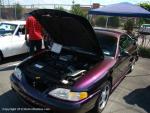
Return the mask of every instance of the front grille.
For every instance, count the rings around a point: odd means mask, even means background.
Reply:
[[[38,90],[42,92],[46,90],[48,88],[47,84],[42,83],[40,80],[37,80],[31,79],[27,77],[26,78],[26,79],[29,85]]]

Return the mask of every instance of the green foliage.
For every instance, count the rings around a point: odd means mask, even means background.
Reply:
[[[71,9],[70,13],[81,16],[86,18],[86,14],[81,10],[83,9],[81,9],[79,4],[75,4],[77,5],[73,5]]]
[[[61,7],[57,7],[54,9],[62,11],[66,11],[63,7],[59,6]]]
[[[114,27],[115,28],[119,27],[120,23],[119,17],[113,16],[115,17],[109,17],[108,20],[108,26],[110,27]]]
[[[132,31],[134,26],[134,20],[130,19],[126,21],[124,25],[124,30],[128,30]]]
[[[138,5],[147,10],[150,11],[150,2],[148,1],[146,2],[142,2],[138,4]],[[140,19],[139,24],[140,25],[146,23],[148,23],[146,24],[150,23],[150,19],[149,19],[143,18],[145,19]]]
[[[142,57],[146,58],[150,58],[150,48],[140,47],[139,50],[139,55]]]
[[[23,8],[20,4],[16,4],[15,6],[16,10],[16,18],[19,19],[23,16],[22,15]]]
[[[98,16],[95,21],[95,24],[96,26],[105,27],[106,21],[106,17],[102,16]]]
[[[139,27],[140,26],[145,23],[145,19],[144,18],[140,18],[138,22],[139,23]]]
[[[149,11],[150,11],[150,2],[148,1],[146,2],[139,3],[139,7],[140,6]]]

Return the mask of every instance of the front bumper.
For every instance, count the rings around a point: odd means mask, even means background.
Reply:
[[[51,109],[52,111],[64,113],[83,113],[88,111],[93,108],[98,97],[96,96],[95,95],[92,99],[91,97],[85,100],[79,101],[80,102],[75,102],[65,101],[51,97],[47,97],[42,95],[43,94],[38,94],[41,93],[36,90],[30,87],[30,89],[27,83],[21,81],[21,83],[15,76],[11,75],[10,80],[11,82],[11,86],[14,91],[27,103],[32,106],[45,109],[48,110],[46,109]]]

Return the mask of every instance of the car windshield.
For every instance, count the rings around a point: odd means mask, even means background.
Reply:
[[[9,36],[13,34],[17,26],[17,25],[5,23],[1,23],[0,26],[0,35],[3,36]]]
[[[117,43],[117,39],[114,37],[102,34],[98,34],[97,39],[98,37],[99,42],[100,46],[101,44],[102,50],[105,56],[107,56],[114,57],[115,55]]]

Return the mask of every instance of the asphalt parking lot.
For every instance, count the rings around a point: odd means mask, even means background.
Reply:
[[[109,101],[103,113],[150,113],[150,59],[140,58],[138,62],[136,63],[135,68],[133,72],[127,75],[127,76],[116,89],[112,94],[109,99]],[[13,91],[11,91],[9,79],[9,77],[16,65],[23,60],[26,56],[27,55],[24,55],[16,57],[6,59],[4,63],[0,65],[0,113],[10,113],[8,112],[15,113],[35,113],[34,109],[18,109],[21,108],[27,108],[29,107],[20,100],[18,98]],[[37,109],[36,113],[41,113],[40,109],[39,112]]]

